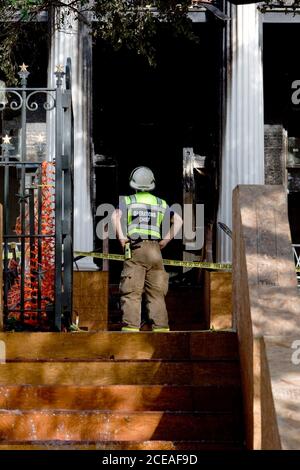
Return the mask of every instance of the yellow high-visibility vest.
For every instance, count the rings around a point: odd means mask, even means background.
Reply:
[[[127,209],[127,236],[134,239],[134,238],[161,239],[161,226],[167,206],[166,201],[155,196],[148,192],[139,192],[134,195],[129,196],[125,196],[125,201]]]

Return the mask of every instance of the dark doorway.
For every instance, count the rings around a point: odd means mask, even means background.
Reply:
[[[269,153],[266,148],[266,168],[271,167],[274,174],[282,172],[282,181],[275,180],[273,184],[283,184],[287,187],[289,216],[292,238],[293,243],[300,243],[300,221],[299,217],[300,207],[300,102],[298,98],[300,87],[300,62],[295,54],[295,44],[299,44],[300,32],[300,24],[268,24],[264,25],[264,79],[265,123],[268,129],[273,129],[269,138]],[[274,163],[277,158],[277,163]]]
[[[132,169],[141,165],[150,166],[156,177],[156,194],[171,204],[182,203],[183,185],[183,147],[193,147],[195,153],[206,157],[207,165],[214,172],[217,164],[219,149],[219,96],[220,84],[219,79],[220,35],[221,27],[213,21],[209,23],[194,24],[194,29],[198,38],[197,42],[174,37],[163,24],[158,39],[157,65],[151,68],[145,59],[127,50],[114,51],[103,41],[97,41],[93,50],[93,108],[94,112],[93,129],[94,148],[96,153],[104,156],[110,165],[101,165],[96,170],[96,206],[104,202],[117,205],[118,195],[131,194],[128,182]],[[164,252],[164,257],[182,259],[183,244],[178,240],[169,244]],[[121,263],[110,263],[110,284],[119,282]],[[118,242],[109,242],[109,252],[119,252]],[[213,199],[215,194],[201,194],[202,198]],[[96,247],[101,248],[101,243],[96,239]],[[196,280],[198,273],[192,273]],[[182,269],[178,268],[178,273],[182,273]]]

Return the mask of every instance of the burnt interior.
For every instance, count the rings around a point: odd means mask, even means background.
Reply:
[[[288,149],[283,148],[284,158],[287,160],[289,156],[288,153],[293,149],[295,155],[294,164],[289,166],[287,170],[288,204],[290,225],[293,243],[300,243],[300,220],[299,216],[300,210],[300,104],[293,103],[292,98],[293,89],[292,84],[295,80],[300,80],[300,62],[297,55],[297,50],[296,46],[299,42],[300,32],[300,24],[264,24],[264,45],[263,49],[264,73],[264,103],[265,123],[273,125],[281,124],[287,132],[288,142]]]
[[[220,32],[218,23],[193,24],[198,41],[175,37],[168,28],[162,25],[157,41],[157,53],[155,66],[150,66],[146,59],[131,51],[124,49],[116,52],[103,41],[97,40],[93,50],[93,137],[95,153],[103,156],[95,167],[96,206],[106,201],[116,206],[119,194],[123,195],[133,193],[128,184],[131,171],[137,166],[146,165],[152,169],[156,177],[156,185],[155,194],[164,199],[170,204],[177,203],[182,204],[183,190],[183,147],[193,147],[195,153],[206,157],[206,169],[201,173],[195,172],[197,202],[205,204],[206,221],[213,218],[216,196],[214,186],[219,150],[219,91],[220,87],[219,76]],[[165,257],[182,259],[183,244],[179,241],[173,241],[164,252]],[[118,279],[121,267],[118,263],[111,263],[110,268],[111,282]],[[117,242],[111,241],[109,251],[114,252],[119,249]],[[96,246],[101,250],[101,243],[96,239]]]

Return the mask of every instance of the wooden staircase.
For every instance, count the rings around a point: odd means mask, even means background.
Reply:
[[[232,332],[186,332],[154,333],[150,332],[124,333],[111,331],[92,333],[1,333],[0,339],[6,343],[7,359],[6,364],[0,364],[0,449],[155,449],[206,450],[243,449],[244,439],[238,352],[236,334]]]

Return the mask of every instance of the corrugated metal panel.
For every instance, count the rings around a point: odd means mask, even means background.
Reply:
[[[264,184],[264,127],[263,104],[263,81],[260,16],[257,6],[254,4],[232,7],[232,20],[230,28],[232,53],[231,68],[228,72],[227,103],[222,157],[220,201],[218,216],[218,221],[222,222],[232,228],[232,190],[239,184]],[[232,255],[231,239],[223,232],[218,231],[218,260],[224,262],[230,262]]]

